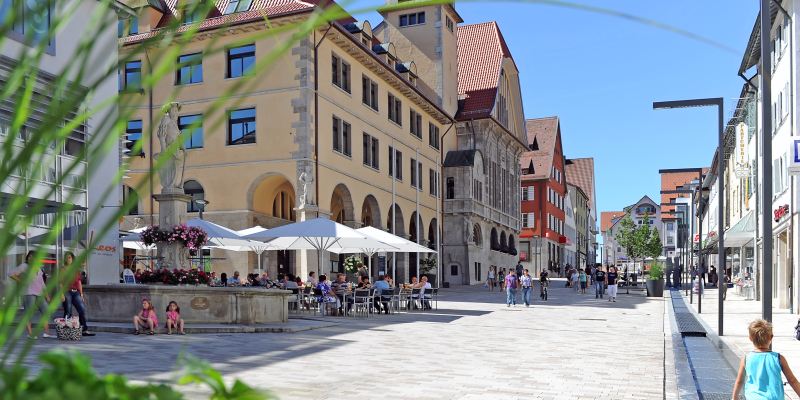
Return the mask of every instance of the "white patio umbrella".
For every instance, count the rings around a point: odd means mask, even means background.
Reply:
[[[154,245],[150,246],[144,244],[141,240],[140,233],[144,231],[147,227],[142,227],[131,230],[124,236],[120,238],[123,244],[124,248],[139,250],[152,250],[156,247]]]
[[[384,247],[368,247],[344,248],[336,248],[329,251],[340,254],[362,253],[368,256],[368,267],[370,278],[372,277],[371,263],[371,259],[374,254],[381,252],[398,252],[421,253],[435,253],[436,251],[377,228],[369,226],[355,230],[358,232],[381,243],[385,243]]]
[[[256,253],[258,258],[258,267],[259,271],[262,271],[262,252],[269,250],[283,250],[268,243],[256,240],[247,240],[251,243],[245,247],[237,249],[230,249],[236,251],[252,251]],[[259,226],[258,226],[236,231],[236,233],[242,237],[253,234],[267,231],[267,228]]]
[[[291,224],[244,236],[248,239],[264,241],[275,247],[287,250],[318,250],[318,268],[322,268],[322,250],[334,252],[339,249],[378,248],[394,249],[391,251],[399,251],[396,247],[367,236],[353,229],[326,218],[318,218]]]

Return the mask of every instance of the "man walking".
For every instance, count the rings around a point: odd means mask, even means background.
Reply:
[[[524,269],[520,261],[519,260],[515,268],[515,272],[517,276],[518,280],[519,279],[522,277],[523,273],[523,269]]]
[[[529,307],[532,301],[531,293],[532,289],[532,285],[533,283],[532,278],[529,273],[528,269],[524,269],[524,273],[520,279],[520,284],[522,289],[522,293],[523,301],[526,307]]]
[[[602,267],[596,267],[593,278],[594,282],[595,292],[595,298],[603,299],[605,280],[605,273],[602,269]]]
[[[516,298],[518,283],[519,282],[515,274],[509,273],[505,277],[505,281],[504,281],[506,289],[507,295],[507,307],[509,307],[513,304],[516,307]]]

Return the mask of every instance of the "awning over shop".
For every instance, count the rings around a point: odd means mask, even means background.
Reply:
[[[725,248],[732,248],[741,247],[753,240],[756,227],[756,220],[754,211],[750,211],[734,225],[725,232],[724,241]]]

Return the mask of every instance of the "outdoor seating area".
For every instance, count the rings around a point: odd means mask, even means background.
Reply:
[[[289,298],[289,312],[296,314],[309,314],[322,316],[355,317],[363,317],[367,318],[383,314],[387,315],[396,313],[423,312],[438,309],[439,288],[415,288],[410,284],[404,284],[397,287],[385,289],[369,288],[358,288],[348,284],[339,285],[339,289],[334,291],[336,297],[325,297],[321,288],[305,287],[291,290],[293,296]]]

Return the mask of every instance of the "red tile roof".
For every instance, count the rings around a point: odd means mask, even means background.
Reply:
[[[231,0],[217,0],[215,3],[216,7],[205,20],[201,21],[198,30],[205,31],[227,25],[235,25],[262,20],[266,17],[277,17],[292,14],[311,11],[318,7],[325,8],[329,6],[338,6],[333,0],[310,0],[306,1],[296,0],[254,0],[249,10],[221,16]],[[163,28],[175,16],[180,14],[176,7],[178,0],[162,0],[162,4],[168,11],[161,19],[157,28]],[[120,39],[122,44],[136,43],[155,36],[159,30],[154,30],[149,32],[145,32]],[[176,31],[181,32],[186,30],[189,26],[182,26]]]
[[[587,196],[590,207],[594,206],[595,202],[593,189],[594,189],[594,158],[578,158],[567,160],[566,166],[566,181],[580,188]]]
[[[682,187],[692,181],[698,179],[698,171],[664,171],[660,173],[661,177],[661,191],[672,191]],[[661,218],[670,218],[666,213],[675,209],[675,206],[664,205],[664,203],[669,203],[679,197],[690,197],[690,193],[661,193],[661,210],[662,214],[666,214]],[[703,168],[703,173],[707,172],[707,168]]]
[[[546,179],[550,177],[550,171],[552,167],[556,151],[556,142],[560,134],[559,121],[558,117],[545,117],[547,118],[531,119],[526,120],[526,126],[527,140],[529,145],[536,141],[539,150],[528,151],[522,154],[520,161],[520,167],[524,169],[529,167],[531,161],[533,161],[534,167],[534,173],[524,174],[524,179]]]
[[[461,100],[459,110],[456,117],[459,120],[465,120],[489,117],[494,107],[500,76],[503,59],[512,57],[504,38],[495,21],[477,24],[458,26],[458,92]]]
[[[605,211],[601,213],[601,232],[606,232],[613,224],[617,219],[623,217],[626,213],[623,211]]]

